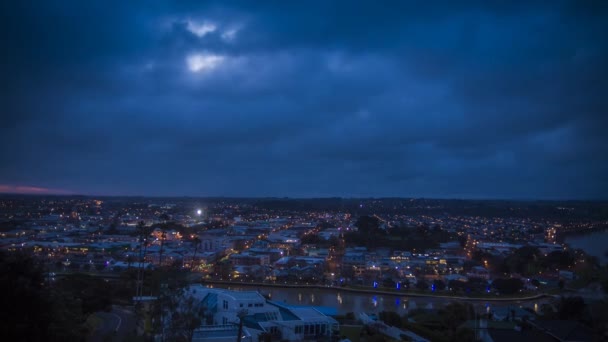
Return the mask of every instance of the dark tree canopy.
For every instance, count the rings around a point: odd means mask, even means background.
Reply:
[[[370,235],[378,233],[380,229],[380,221],[377,217],[364,215],[359,217],[359,218],[355,224],[361,233],[369,236]]]
[[[7,341],[25,340],[30,341],[42,340],[46,338],[51,320],[50,312],[52,307],[48,293],[43,285],[44,279],[41,267],[30,257],[20,254],[10,254],[0,253],[0,290],[2,294],[2,307],[0,318],[4,327],[2,332],[3,338]]]
[[[493,281],[492,285],[499,293],[504,294],[514,294],[523,288],[523,284],[522,280],[515,278],[500,278]]]
[[[7,254],[0,251],[0,290],[2,294],[0,317],[2,324],[1,334],[4,341],[83,341],[86,332],[84,328],[84,316],[82,312],[82,301],[62,289],[51,289],[47,286],[42,265],[29,256],[19,253],[13,253]]]

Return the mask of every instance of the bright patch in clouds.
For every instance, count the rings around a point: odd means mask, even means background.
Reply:
[[[213,70],[223,62],[225,58],[223,56],[210,54],[193,54],[186,57],[186,62],[189,70],[194,73],[201,72]]]
[[[199,38],[205,36],[206,34],[214,32],[217,28],[215,24],[208,22],[198,23],[194,21],[188,19],[187,23],[187,27],[188,31],[189,31],[199,37]]]

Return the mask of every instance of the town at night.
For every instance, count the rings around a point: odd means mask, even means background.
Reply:
[[[25,0],[0,3],[0,87],[0,292],[3,296],[0,330],[1,341],[122,342],[256,342],[301,341],[350,342],[526,342],[608,341],[608,46],[608,1],[511,1],[237,1]]]

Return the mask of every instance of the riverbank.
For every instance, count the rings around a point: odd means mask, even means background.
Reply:
[[[492,296],[482,296],[476,297],[436,294],[413,292],[396,291],[362,288],[358,288],[347,286],[343,287],[303,284],[281,284],[271,283],[249,282],[238,282],[215,280],[205,280],[200,283],[203,285],[221,285],[241,287],[262,287],[279,288],[302,289],[301,288],[330,290],[354,293],[376,295],[384,295],[420,298],[457,300],[466,301],[501,302],[513,302],[532,301],[555,296],[547,293],[542,293],[529,296],[498,297]]]
[[[588,255],[597,257],[598,261],[602,264],[608,263],[608,230],[604,229],[599,230],[589,231],[582,233],[569,235],[565,237],[564,241],[571,249],[581,249]]]

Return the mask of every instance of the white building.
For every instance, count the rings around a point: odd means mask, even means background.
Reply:
[[[221,328],[232,329],[238,325],[239,319],[239,312],[245,313],[243,320],[244,335],[253,337],[255,341],[260,333],[269,333],[275,338],[288,341],[319,340],[325,336],[329,336],[338,331],[338,322],[334,319],[323,314],[313,307],[292,307],[282,303],[278,303],[266,300],[260,293],[253,291],[234,291],[223,289],[213,289],[204,287],[200,285],[192,285],[188,292],[198,300],[200,300],[200,309],[203,314],[203,324],[200,331],[216,330]],[[201,332],[199,341],[207,341],[203,338],[205,334]]]

